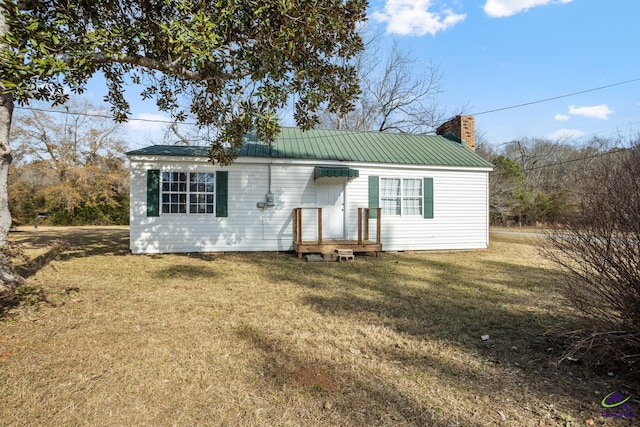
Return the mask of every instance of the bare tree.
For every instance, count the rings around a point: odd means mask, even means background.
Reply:
[[[58,107],[56,112],[48,112],[36,109],[30,110],[18,110],[11,135],[16,160],[9,183],[9,193],[11,206],[16,222],[24,222],[33,218],[34,210],[46,210],[51,212],[53,221],[59,223],[87,223],[113,223],[112,216],[124,217],[121,212],[128,207],[128,175],[124,161],[125,143],[119,132],[121,125],[107,118],[100,117],[100,110],[86,102],[80,103],[71,101],[64,106]]]
[[[122,125],[104,117],[107,113],[87,102],[71,101],[63,106],[56,107],[55,112],[48,112],[41,109],[21,110],[15,115],[15,122],[11,134],[14,145],[14,157],[17,162],[32,161],[48,161],[62,180],[69,168],[91,164],[98,158],[121,157],[126,150],[126,145],[120,132]]]
[[[355,102],[354,110],[344,114],[325,112],[320,117],[320,126],[328,128],[368,131],[415,133],[425,133],[434,130],[443,120],[446,114],[439,106],[437,96],[442,92],[444,77],[440,69],[431,63],[422,65],[409,53],[401,51],[396,41],[388,53],[383,53],[377,38],[373,37],[355,60],[355,66],[360,80],[361,94]],[[417,68],[422,68],[422,72],[416,73]]]
[[[489,178],[491,191],[490,198],[490,211],[492,224],[506,225],[508,220],[513,217],[516,209],[517,201],[517,193],[523,189],[525,184],[525,178],[518,164],[510,158],[503,156],[497,156],[491,160],[494,165],[494,169]]]
[[[635,372],[640,372],[640,144],[634,149],[626,149],[601,157],[593,172],[583,178],[577,192],[579,210],[560,231],[550,233],[544,247],[546,256],[562,268],[565,275],[564,295],[569,303],[591,320],[591,329],[567,335],[574,340],[568,354],[588,353],[598,356],[599,362],[618,363]]]

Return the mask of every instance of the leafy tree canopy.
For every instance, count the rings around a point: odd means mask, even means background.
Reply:
[[[356,73],[349,60],[362,49],[362,41],[357,32],[358,24],[365,19],[366,0],[313,0],[301,2],[290,0],[224,0],[214,1],[182,0],[30,1],[0,1],[8,26],[6,34],[0,34],[0,64],[0,79],[4,94],[10,93],[19,104],[34,99],[63,103],[66,99],[66,89],[81,93],[90,77],[99,72],[105,76],[108,89],[107,99],[117,120],[124,121],[131,111],[123,93],[128,82],[143,86],[142,97],[155,99],[160,110],[170,113],[177,122],[194,115],[200,125],[219,129],[210,154],[213,160],[228,164],[235,154],[224,149],[223,142],[230,142],[237,148],[246,132],[255,128],[260,138],[270,142],[279,131],[277,111],[285,106],[292,96],[295,100],[295,120],[300,127],[308,129],[318,121],[315,111],[328,104],[330,111],[344,112],[352,108],[353,99],[359,92]]]

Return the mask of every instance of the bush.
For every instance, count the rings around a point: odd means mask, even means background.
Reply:
[[[640,147],[607,156],[605,161],[583,180],[576,195],[580,212],[572,217],[562,229],[549,234],[544,249],[546,256],[562,268],[565,278],[564,295],[569,303],[589,318],[590,330],[564,335],[572,340],[568,355],[595,356],[596,362],[616,363],[636,374],[640,372]]]

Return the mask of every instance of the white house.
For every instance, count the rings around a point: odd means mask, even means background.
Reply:
[[[130,213],[130,248],[133,253],[265,251],[325,252],[347,244],[356,251],[405,250],[449,250],[486,248],[488,244],[489,200],[488,176],[493,166],[473,152],[473,117],[458,116],[438,130],[446,136],[396,134],[331,130],[313,130],[304,132],[295,128],[285,128],[271,148],[249,136],[233,165],[222,167],[208,162],[208,147],[180,146],[152,146],[129,152],[131,204]]]

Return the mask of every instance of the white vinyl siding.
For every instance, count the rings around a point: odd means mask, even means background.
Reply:
[[[303,234],[305,239],[314,239],[317,233],[316,184],[313,178],[314,168],[317,163],[276,160],[272,165],[252,158],[239,158],[232,165],[221,168],[208,163],[204,158],[137,157],[130,157],[131,184],[130,246],[133,253],[267,251],[287,251],[293,249],[293,208],[304,207]],[[405,167],[398,165],[365,165],[336,163],[340,166],[347,166],[359,170],[360,177],[346,180],[344,196],[345,220],[345,238],[357,239],[358,209],[368,207],[368,176],[390,177],[402,180],[404,210],[400,216],[382,214],[381,222],[383,250],[437,250],[486,248],[488,244],[488,170],[447,170],[435,168]],[[160,178],[164,172],[199,173],[214,174],[220,170],[228,172],[228,216],[161,214],[157,217],[147,216],[147,170],[160,170]],[[435,218],[426,220],[420,215],[416,200],[424,197],[423,184],[418,197],[417,184],[425,177],[433,177]],[[265,195],[270,191],[275,195],[275,206],[261,209],[256,204],[265,201]],[[376,219],[370,219],[370,236],[375,237]]]
[[[488,173],[484,171],[462,170],[441,170],[426,168],[410,168],[402,169],[390,166],[384,166],[364,168],[350,165],[360,171],[360,177],[347,185],[347,199],[353,208],[349,211],[346,223],[348,227],[348,238],[357,239],[357,207],[368,207],[368,176],[386,177],[402,174],[408,179],[423,179],[428,177],[433,179],[434,218],[426,219],[419,215],[381,215],[381,230],[383,250],[388,251],[419,250],[451,250],[484,249],[488,247]],[[376,219],[370,219],[369,225],[370,237],[375,239]]]

